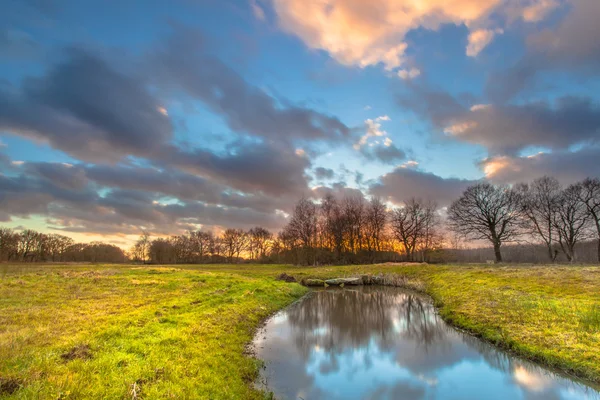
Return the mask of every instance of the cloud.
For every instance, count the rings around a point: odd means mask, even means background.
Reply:
[[[319,180],[329,180],[334,178],[335,177],[335,173],[332,169],[321,167],[316,167],[314,171],[315,178]]]
[[[487,178],[495,182],[504,183],[527,182],[546,175],[555,177],[565,184],[591,177],[600,177],[600,147],[585,147],[577,151],[559,151],[548,153],[541,152],[536,154],[521,157],[515,156],[499,156],[485,159],[479,164],[485,173]]]
[[[368,142],[369,138],[374,137],[379,137],[387,135],[387,132],[381,129],[381,121],[391,121],[388,115],[384,115],[378,117],[374,119],[367,119],[364,121],[366,130],[366,132],[353,146],[355,150],[360,150]]]
[[[585,143],[597,143],[600,138],[600,105],[586,97],[560,97],[551,102],[541,101],[517,104],[476,104],[469,107],[447,93],[415,86],[409,96],[399,98],[399,104],[428,119],[436,129],[459,140],[484,146],[493,154],[512,154],[531,146],[545,147],[551,149],[566,149],[573,145]]]
[[[597,22],[597,17],[600,13],[600,2],[593,0],[574,0],[567,3],[569,6],[565,16],[552,26],[542,30],[536,31],[528,36],[526,40],[527,47],[524,56],[508,69],[490,73],[486,85],[486,94],[496,102],[506,102],[519,93],[534,86],[542,72],[563,71],[574,71],[581,76],[597,76],[600,64],[600,43],[596,38],[600,36],[600,26]],[[557,2],[546,0],[537,3],[526,9],[523,18],[541,18],[558,5]]]
[[[508,18],[507,12],[517,13],[525,21],[538,21],[554,6],[550,0],[533,0],[522,2],[515,2],[499,0],[462,0],[451,2],[443,0],[404,1],[390,0],[376,0],[371,2],[338,0],[309,1],[299,0],[273,0],[273,6],[281,29],[300,38],[308,47],[325,51],[338,62],[344,65],[363,68],[380,64],[388,71],[397,70],[404,65],[406,58],[407,43],[404,38],[409,31],[419,28],[435,30],[444,24],[466,25],[472,33],[476,31],[470,53],[476,54],[490,42],[495,31],[485,29],[491,22],[493,13],[501,14]]]
[[[411,80],[419,76],[420,76],[421,72],[419,69],[412,67],[414,68],[407,69],[403,69],[399,70],[397,74],[401,79],[406,80]]]
[[[399,167],[384,175],[368,189],[370,194],[381,197],[396,204],[400,204],[412,197],[436,201],[440,207],[447,206],[454,200],[459,197],[466,188],[477,181],[454,178],[443,178],[434,174],[410,168]]]
[[[307,178],[304,171],[311,165],[308,158],[287,147],[268,143],[239,143],[233,145],[225,152],[219,154],[205,149],[198,149],[184,150],[174,147],[166,147],[160,156],[160,164],[174,167],[192,174],[203,176],[221,184],[227,185],[243,192],[262,192],[273,195],[294,194],[301,193],[308,188]]]
[[[344,183],[335,183],[331,187],[325,186],[319,186],[312,189],[312,197],[316,199],[320,199],[328,195],[333,195],[336,199],[353,198],[360,197],[364,198],[363,192],[359,189],[347,187]]]
[[[115,71],[105,61],[82,49],[68,49],[66,53],[66,60],[54,66],[42,78],[27,78],[20,89],[0,88],[0,129],[8,133],[48,142],[51,146],[83,160],[97,162],[115,162],[128,155],[149,156],[172,137],[171,121],[157,110],[159,103],[138,80]]]
[[[305,107],[295,105],[285,98],[277,99],[259,88],[251,85],[240,75],[217,58],[213,57],[203,45],[203,37],[197,31],[179,26],[173,28],[173,34],[148,57],[148,63],[154,67],[153,78],[156,84],[164,88],[183,92],[203,102],[214,112],[223,117],[230,129],[241,134],[247,134],[273,141],[290,143],[295,140],[313,141],[318,140],[340,140],[350,136],[351,130],[337,118]]]
[[[489,29],[479,29],[470,32],[468,36],[468,44],[466,50],[466,55],[470,57],[475,57],[486,47],[490,44],[493,39],[495,35],[504,33],[502,29],[497,29],[493,30]]]
[[[262,212],[274,212],[279,209],[288,210],[291,206],[288,196],[272,196],[259,193],[239,193],[233,190],[228,186],[222,185],[203,177],[185,173],[177,170],[123,166],[86,166],[85,171],[87,178],[104,187],[139,190],[187,201],[193,200],[200,201],[204,203],[239,208],[247,208]]]
[[[188,229],[196,229],[200,226],[233,226],[247,228],[256,225],[261,225],[271,229],[280,229],[285,223],[285,217],[273,209],[254,209],[247,206],[251,203],[235,197],[227,198],[225,194],[218,195],[223,202],[216,205],[190,199],[171,199],[163,203],[164,193],[156,186],[162,182],[163,175],[154,178],[152,183],[148,173],[134,175],[117,182],[116,172],[126,172],[127,168],[118,171],[116,167],[90,167],[79,165],[70,166],[59,163],[24,163],[20,168],[20,173],[15,176],[0,175],[0,220],[7,221],[13,216],[28,217],[39,215],[45,216],[58,229],[73,232],[92,232],[104,234],[136,234],[142,229],[147,229],[154,233],[166,234],[181,233]],[[134,183],[135,177],[144,182],[133,188],[120,188],[118,184]],[[99,195],[97,184],[110,185]],[[165,191],[174,190],[172,186]]]
[[[538,22],[542,20],[552,11],[557,8],[561,4],[555,0],[542,0],[531,4],[522,8],[521,16],[524,21],[531,22]]]
[[[399,167],[406,168],[417,168],[419,164],[418,162],[413,160],[410,160],[405,162]]]
[[[251,0],[250,3],[251,8],[255,18],[261,21],[265,21],[266,20],[266,16],[264,11],[262,7],[255,1],[257,0]]]
[[[528,103],[520,105],[513,105],[491,106],[473,111],[458,118],[458,122],[464,129],[452,133],[461,140],[483,145],[494,153],[513,153],[531,146],[540,146],[552,149],[565,149],[575,144],[586,143],[596,143],[600,138],[600,107],[588,98],[562,97],[552,103],[542,102]]]
[[[529,48],[537,54],[542,55],[554,63],[566,65],[573,64],[584,64],[591,63],[597,66],[600,64],[600,44],[597,39],[600,35],[600,27],[597,22],[598,15],[600,15],[600,2],[593,0],[574,0],[569,12],[554,29],[548,29],[532,34],[527,41]]]
[[[29,59],[36,55],[40,50],[39,43],[34,40],[30,35],[25,32],[18,30],[0,28],[0,58],[16,60]]]
[[[361,154],[366,158],[372,161],[376,161],[385,164],[396,164],[406,158],[406,153],[394,145],[389,138],[386,138],[386,141],[383,146],[379,145],[364,147],[361,150]]]

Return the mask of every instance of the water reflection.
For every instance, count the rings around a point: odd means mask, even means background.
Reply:
[[[331,289],[314,291],[301,301],[272,317],[255,339],[257,357],[267,362],[261,376],[261,387],[274,391],[278,399],[547,399],[600,399],[600,394],[590,388],[514,358],[477,339],[456,331],[442,321],[426,297],[397,288],[367,286],[349,289]]]

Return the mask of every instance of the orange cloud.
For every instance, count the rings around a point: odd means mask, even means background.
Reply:
[[[415,28],[437,29],[442,24],[465,24],[475,36],[470,40],[471,54],[476,54],[487,45],[498,31],[485,28],[491,24],[489,16],[494,11],[507,12],[510,4],[510,11],[520,13],[521,17],[528,21],[535,21],[543,17],[552,6],[555,0],[520,0],[516,2],[505,0],[369,0],[272,0],[279,24],[283,30],[299,37],[310,48],[324,50],[343,65],[365,67],[380,64],[388,71],[395,71],[397,76],[401,66],[405,63],[405,51],[408,45],[404,40],[406,33]]]
[[[472,57],[476,57],[493,39],[495,35],[503,33],[503,29],[497,29],[493,30],[487,29],[478,29],[470,33],[468,37],[468,44],[466,50],[466,55]]]
[[[489,158],[484,160],[481,164],[486,178],[493,178],[498,174],[508,169],[516,170],[518,167],[512,161],[510,157],[506,156],[498,156],[500,157]]]

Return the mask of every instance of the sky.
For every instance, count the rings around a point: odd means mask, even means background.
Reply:
[[[600,0],[293,0],[3,0],[0,15],[0,225],[63,234],[85,242],[98,239],[126,247],[144,230],[159,237],[199,229],[211,231],[260,225],[277,232],[284,225],[298,198],[319,198],[326,194],[378,196],[394,206],[411,197],[436,201],[441,208],[450,204],[466,187],[483,179],[500,185],[528,181],[544,175],[555,176],[565,185],[600,172]]]

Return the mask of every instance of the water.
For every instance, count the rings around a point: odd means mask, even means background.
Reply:
[[[355,288],[315,290],[303,299],[272,317],[258,333],[254,342],[257,358],[266,362],[258,386],[273,392],[278,399],[455,399],[459,400],[476,399],[600,399],[600,393],[589,387],[508,355],[488,344],[454,329],[440,319],[427,297],[398,288],[369,286]]]

